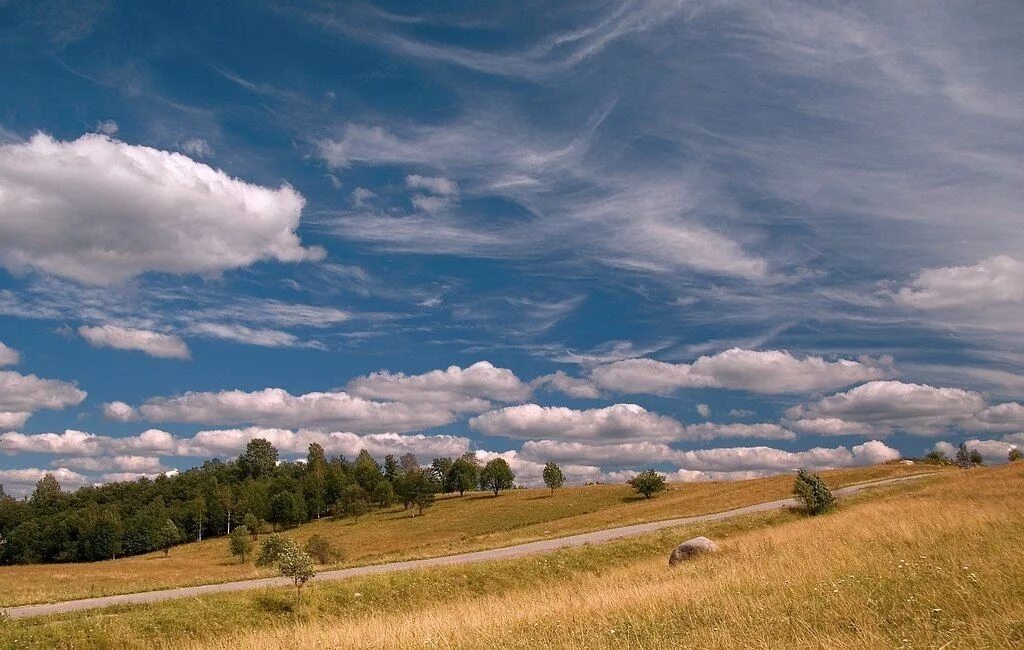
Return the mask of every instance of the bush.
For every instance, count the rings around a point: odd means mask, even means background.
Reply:
[[[343,555],[342,551],[335,546],[326,538],[318,534],[314,534],[306,543],[304,547],[305,552],[316,560],[320,565],[332,564],[342,559]]]
[[[836,498],[818,474],[810,474],[802,469],[798,472],[794,487],[794,495],[806,513],[813,516],[827,512],[834,509],[836,505]]]
[[[639,473],[626,482],[632,486],[637,493],[642,495],[646,498],[650,498],[655,494],[665,490],[667,488],[664,476],[652,469],[649,469]]]
[[[277,564],[286,551],[292,550],[299,551],[298,547],[295,541],[289,538],[283,537],[275,533],[265,537],[260,546],[260,551],[256,561],[256,566],[269,566]]]
[[[1009,451],[1008,458],[1008,462],[1015,462],[1024,459],[1024,453],[1020,449],[1014,448]]]

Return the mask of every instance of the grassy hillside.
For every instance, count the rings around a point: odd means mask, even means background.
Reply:
[[[326,647],[849,647],[1020,647],[1024,640],[1024,569],[1018,540],[1024,539],[1024,463],[996,468],[946,472],[928,480],[875,489],[843,502],[837,512],[813,519],[781,511],[686,527],[620,541],[529,558],[469,566],[437,568],[312,585],[297,611],[292,593],[279,589],[200,598],[113,610],[0,624],[0,647],[148,647],[188,645],[223,648]],[[723,552],[671,569],[666,565],[667,554],[677,541],[698,534],[719,540]]]
[[[517,490],[494,497],[485,493],[469,493],[462,497],[440,497],[436,506],[420,517],[399,507],[353,520],[321,520],[287,532],[301,542],[317,532],[330,538],[346,551],[345,560],[329,568],[444,555],[484,549],[634,523],[714,512],[790,496],[793,478],[787,475],[742,482],[673,484],[670,490],[649,501],[638,497],[625,484],[565,488],[552,495],[547,490]],[[220,538],[175,547],[168,558],[158,553],[104,562],[0,567],[0,607],[227,581],[273,575],[271,570],[254,568],[251,560],[244,566],[228,556],[226,539]],[[937,471],[935,467],[886,465],[824,473],[830,484],[836,486],[927,471]]]

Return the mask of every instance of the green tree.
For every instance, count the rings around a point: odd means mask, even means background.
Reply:
[[[442,488],[444,492],[451,492],[456,490],[449,488],[448,477],[450,471],[453,465],[453,460],[448,457],[439,457],[433,459],[430,468],[433,478]],[[475,478],[471,485],[470,488],[476,484]]]
[[[164,551],[166,558],[169,554],[169,551],[172,546],[180,542],[182,537],[178,528],[170,518],[167,518],[159,529],[157,539],[158,547]]]
[[[945,453],[939,450],[933,450],[924,455],[924,462],[937,465],[945,465],[950,462]]]
[[[1024,452],[1017,448],[1014,448],[1009,451],[1008,456],[1008,462],[1016,462],[1024,459]]]
[[[652,469],[648,469],[633,476],[627,483],[638,493],[649,499],[655,494],[663,491],[667,489],[666,481],[664,476]]]
[[[558,464],[552,461],[545,464],[542,474],[545,485],[550,489],[553,494],[556,489],[562,487],[565,481],[564,476]]]
[[[271,474],[277,465],[278,457],[278,451],[267,439],[255,438],[248,442],[244,453],[238,458],[237,465],[244,476],[256,479]]]
[[[319,519],[326,508],[326,483],[323,475],[310,472],[302,479],[302,491],[303,499],[308,510],[308,515],[313,516]]]
[[[306,511],[305,504],[301,496],[292,492],[278,492],[271,500],[269,521],[276,526],[287,528],[297,525],[306,519]]]
[[[358,521],[359,517],[369,512],[370,508],[369,496],[358,484],[351,484],[342,490],[342,494],[332,508],[332,515],[344,517],[353,517]]]
[[[971,452],[967,447],[965,443],[960,443],[954,461],[957,466],[964,469],[972,467],[975,464],[972,458]]]
[[[972,449],[969,454],[969,459],[972,465],[976,466],[980,466],[984,464],[983,458],[980,452],[976,449]]]
[[[500,490],[505,489],[510,489],[514,487],[515,474],[512,471],[506,460],[502,458],[495,458],[487,463],[481,471],[479,475],[479,484],[482,489],[488,490],[493,492],[494,496],[498,495]]]
[[[264,538],[260,545],[259,553],[255,563],[258,566],[271,566],[277,564],[286,551],[290,549],[298,550],[296,542],[290,538],[284,537],[276,533],[264,536]]]
[[[371,496],[374,504],[381,508],[388,508],[395,502],[396,496],[392,483],[387,481],[382,481],[376,485]]]
[[[46,473],[37,483],[29,499],[29,505],[35,516],[46,516],[55,514],[63,509],[68,501],[68,495],[64,493],[59,483],[53,474]]]
[[[259,535],[263,532],[263,522],[252,513],[246,513],[243,519],[243,526],[251,537],[253,541],[257,540]]]
[[[332,564],[342,559],[343,553],[325,537],[318,534],[314,534],[309,538],[304,546],[305,552],[315,559],[320,565]]]
[[[466,454],[452,462],[445,478],[444,489],[445,492],[458,492],[460,496],[464,495],[465,491],[473,489],[479,482],[479,477],[480,469],[478,464],[474,455],[470,454]]]
[[[359,452],[353,466],[353,477],[356,482],[367,494],[371,494],[378,483],[384,479],[381,467],[365,449]]]
[[[821,477],[817,474],[811,474],[802,469],[798,471],[793,492],[796,499],[806,513],[813,516],[833,510],[836,506],[836,499]]]
[[[251,553],[253,546],[253,539],[250,535],[248,528],[244,525],[234,528],[230,535],[229,540],[229,549],[231,554],[240,558],[240,563],[245,564],[246,556]]]
[[[387,454],[384,461],[383,472],[384,477],[389,483],[394,483],[400,474],[400,467],[397,460],[393,454]]]
[[[301,605],[301,589],[306,583],[315,576],[314,565],[312,557],[293,546],[284,550],[280,556],[278,563],[278,567],[282,576],[290,578],[297,589],[297,600]]]
[[[316,476],[322,479],[326,471],[327,465],[325,452],[322,446],[317,443],[311,443],[308,448],[307,461],[307,472]]]

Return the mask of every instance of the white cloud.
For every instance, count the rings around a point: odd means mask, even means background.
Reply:
[[[636,404],[616,404],[608,407],[583,410],[552,406],[545,407],[534,404],[525,404],[492,411],[470,419],[470,427],[489,435],[513,438],[537,438],[603,440],[670,440],[682,438],[685,432],[684,427],[674,419],[653,413]]]
[[[353,395],[369,399],[393,401],[407,403],[431,403],[458,412],[481,412],[491,407],[490,399],[505,402],[519,402],[530,397],[532,390],[510,370],[496,367],[487,361],[480,361],[464,369],[457,366],[451,366],[444,370],[434,370],[418,375],[381,371],[351,380],[345,389]]]
[[[52,465],[93,472],[128,472],[158,474],[171,469],[163,465],[158,457],[150,456],[126,455],[107,457],[96,457],[82,456],[53,460]]]
[[[753,411],[748,409],[734,409],[729,410],[728,414],[729,416],[738,418],[749,417],[757,414]]]
[[[968,450],[978,450],[986,464],[1000,464],[1008,462],[1008,453],[1014,449],[1024,449],[1024,433],[1005,436],[1002,440],[982,439],[973,438],[963,441]],[[954,459],[959,447],[947,441],[939,441],[932,448],[945,454],[948,458]]]
[[[922,309],[958,308],[1005,303],[1024,303],[1024,262],[1005,255],[998,255],[982,261],[975,265],[933,268],[923,270],[906,286],[900,289],[894,296],[897,302],[907,306]]]
[[[214,392],[189,392],[180,396],[153,398],[136,408],[143,418],[156,422],[182,422],[212,424],[249,424],[272,427],[296,428],[307,427],[332,427],[363,432],[408,431],[447,424],[455,420],[455,414],[443,406],[428,403],[412,404],[373,401],[341,391],[331,392],[316,392],[295,396],[280,388],[269,388],[258,391],[248,392],[237,390]]]
[[[0,450],[6,454],[35,453],[51,454],[63,456],[99,456],[107,454],[142,454],[176,456],[187,455],[187,449],[182,441],[167,432],[155,429],[145,431],[136,436],[126,436],[116,437],[99,435],[70,429],[60,433],[25,434],[13,432],[0,434]]]
[[[88,394],[71,383],[57,380],[43,379],[31,374],[25,375],[12,371],[0,371],[0,412],[5,414],[4,420],[12,424],[25,417],[24,413],[31,413],[41,409],[61,409],[81,403]]]
[[[5,491],[17,496],[30,492],[36,483],[47,474],[52,474],[65,489],[72,489],[86,485],[91,482],[88,477],[66,468],[61,467],[54,469],[25,468],[21,469],[0,469],[0,481],[5,487]]]
[[[62,142],[39,132],[27,142],[0,145],[0,264],[17,273],[32,268],[90,284],[115,284],[150,271],[184,274],[213,274],[272,259],[288,262],[322,259],[323,249],[302,247],[295,233],[304,203],[303,197],[289,186],[273,189],[247,183],[179,154],[123,143],[98,134],[87,134],[72,142]]]
[[[937,435],[952,426],[960,426],[973,421],[973,417],[988,406],[980,393],[954,388],[942,388],[896,381],[875,381],[810,403],[789,408],[785,413],[787,425],[806,433],[883,435],[899,430],[920,435]]]
[[[479,450],[474,453],[481,464],[497,458],[504,458],[516,476],[515,484],[530,487],[538,487],[543,485],[543,462],[537,462],[523,457],[514,450],[503,452],[496,452]],[[601,481],[604,477],[601,468],[589,465],[565,464],[560,467],[568,484],[578,484]]]
[[[736,389],[768,394],[805,392],[838,387],[885,377],[891,374],[890,359],[875,360],[866,358],[856,361],[843,359],[831,361],[815,356],[798,358],[785,351],[760,351],[732,348],[714,355],[700,357],[692,363],[669,363],[646,358],[622,360],[593,368],[590,377],[599,387],[616,392],[665,394],[679,388],[710,387]]]
[[[698,413],[701,417],[706,418],[710,416],[711,412],[711,408],[708,404],[702,403],[698,403],[695,408]]]
[[[540,463],[549,461],[574,463],[607,467],[629,467],[649,464],[672,463],[679,453],[667,444],[647,441],[617,443],[613,444],[592,444],[576,441],[540,440],[523,442],[521,450],[521,457]]]
[[[2,342],[0,342],[0,367],[11,365],[17,365],[20,361],[20,355],[18,351],[9,347]]]
[[[99,121],[95,124],[94,131],[101,133],[107,136],[114,136],[119,130],[119,126],[117,122],[113,120],[105,120],[103,121]]]
[[[328,454],[343,454],[352,458],[362,449],[366,449],[371,455],[380,458],[387,454],[400,455],[411,452],[423,461],[440,456],[457,457],[469,450],[470,442],[467,438],[448,435],[437,435],[385,433],[361,435],[349,432],[328,432],[313,430],[270,429],[258,427],[250,427],[242,429],[212,430],[198,432],[194,437],[181,441],[190,455],[201,456],[224,455],[232,456],[241,453],[248,441],[254,438],[262,438],[269,441],[284,454],[305,455],[311,442],[320,444]]]
[[[0,411],[0,430],[7,429],[14,429],[23,427],[32,414],[31,412],[23,411],[19,412],[5,411]]]
[[[207,158],[211,156],[213,152],[207,141],[201,138],[190,138],[181,143],[181,151],[184,153],[196,158]]]
[[[444,177],[427,177],[419,175],[408,175],[405,180],[407,188],[425,190],[432,194],[440,196],[457,196],[460,191],[456,182]]]
[[[588,399],[595,399],[601,396],[600,390],[588,380],[572,377],[560,369],[554,373],[538,377],[531,381],[531,386],[538,388],[544,388],[562,393],[570,397]]]
[[[244,325],[206,322],[197,322],[188,327],[191,333],[198,335],[263,347],[301,347],[308,346],[317,347],[312,343],[303,341],[291,333],[278,330],[252,328]]]
[[[108,420],[126,422],[134,420],[138,418],[138,412],[130,405],[124,402],[118,401],[103,403],[102,408],[104,418]]]
[[[755,424],[735,423],[726,424],[706,422],[697,424],[686,425],[685,429],[687,438],[691,440],[706,440],[722,438],[748,438],[786,440],[791,440],[796,438],[795,432],[774,423],[759,423]]]
[[[146,330],[123,327],[111,325],[101,326],[81,326],[78,330],[80,335],[95,347],[109,347],[121,350],[134,350],[141,351],[151,356],[162,358],[190,359],[190,352],[188,346],[180,337]]]

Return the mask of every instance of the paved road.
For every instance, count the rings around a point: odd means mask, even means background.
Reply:
[[[317,575],[315,581],[333,580],[413,569],[508,559],[619,539],[668,528],[697,523],[721,520],[743,515],[779,509],[796,505],[794,499],[783,499],[737,508],[723,512],[644,523],[482,551],[424,559],[349,568],[324,572]],[[11,619],[77,611],[126,604],[152,603],[166,600],[269,587],[292,586],[287,578],[265,578],[259,579],[110,596],[9,608],[5,611]],[[922,478],[931,474],[921,474],[912,476],[881,480],[844,487],[835,491],[838,496],[846,496],[867,488]]]

